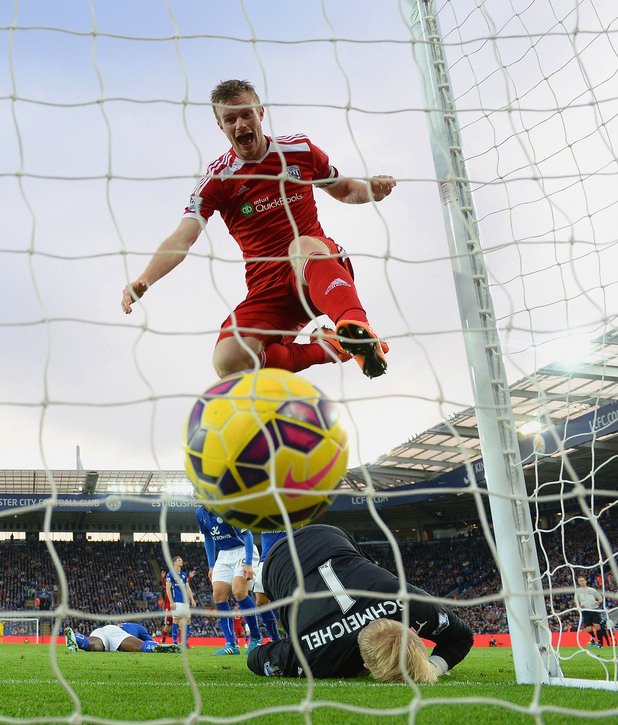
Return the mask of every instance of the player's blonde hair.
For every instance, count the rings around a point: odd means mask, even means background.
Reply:
[[[224,106],[235,98],[244,93],[249,93],[256,104],[261,105],[260,99],[253,85],[247,80],[230,79],[230,80],[220,82],[211,93],[211,100],[213,111],[218,121],[219,119],[217,111],[220,106]]]
[[[405,680],[400,663],[400,652],[405,631],[401,622],[389,619],[378,619],[373,621],[361,630],[358,636],[358,641],[361,655],[369,672],[378,682],[401,682]],[[405,643],[406,648],[405,657],[405,662],[408,675],[414,681],[420,683],[436,683],[438,676],[437,670],[428,659],[425,646],[419,637],[413,629],[409,629]]]

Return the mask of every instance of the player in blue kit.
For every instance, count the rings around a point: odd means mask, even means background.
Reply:
[[[181,648],[177,645],[167,645],[159,644],[148,632],[145,627],[137,623],[124,623],[120,625],[106,625],[92,631],[89,636],[76,632],[72,628],[68,627],[64,630],[66,647],[69,652],[76,652],[80,649],[87,651],[95,651],[100,652],[104,651],[143,652],[179,652]]]
[[[182,633],[184,626],[184,633],[181,637],[186,647],[190,622],[190,607],[196,608],[196,604],[192,590],[189,583],[189,578],[188,573],[182,570],[183,562],[182,557],[176,556],[173,560],[174,570],[167,573],[166,578],[166,593],[168,597],[173,618],[172,627],[172,637],[174,644],[178,643],[179,629]]]
[[[227,523],[219,516],[208,511],[203,505],[196,510],[196,516],[199,529],[206,539],[204,543],[209,567],[209,575],[213,588],[213,601],[218,611],[229,612],[231,616],[221,616],[220,623],[227,644],[214,655],[241,654],[234,633],[229,601],[230,593],[234,596],[250,629],[251,637],[247,653],[261,644],[262,640],[256,614],[247,614],[246,611],[255,607],[255,602],[249,594],[249,588],[259,561],[259,556],[251,531],[238,529]]]
[[[288,533],[284,530],[266,531],[261,533],[261,553],[257,569],[256,570],[251,591],[254,595],[257,606],[263,606],[269,604],[270,601],[265,594],[262,582],[262,574],[263,564],[270,549],[279,539],[284,538]],[[265,610],[261,614],[262,621],[272,641],[278,641],[280,638],[275,614],[273,610]]]

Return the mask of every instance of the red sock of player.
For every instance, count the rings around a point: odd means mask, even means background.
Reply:
[[[309,295],[314,306],[336,323],[343,318],[367,323],[368,319],[357,294],[353,279],[346,269],[335,259],[319,253],[313,253],[304,265],[303,275],[309,289]]]
[[[167,632],[164,628],[161,633],[162,644],[163,643],[165,643],[167,638]]]
[[[311,366],[333,361],[333,359],[319,343],[302,344],[294,343],[285,344],[273,343],[265,347],[260,354],[261,367],[278,368],[294,372],[298,372]]]

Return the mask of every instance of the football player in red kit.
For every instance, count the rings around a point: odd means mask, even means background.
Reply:
[[[166,582],[167,570],[163,569],[161,571],[161,582],[163,589],[163,603],[165,615],[164,622],[161,632],[161,637],[162,643],[165,643],[168,636],[171,637],[173,618],[170,613],[171,609],[169,597],[166,588]]]
[[[352,204],[382,201],[397,184],[391,176],[375,176],[366,181],[342,178],[325,153],[303,134],[270,138],[261,131],[264,109],[253,86],[247,81],[231,80],[220,83],[212,92],[211,99],[217,123],[232,145],[229,151],[212,163],[191,196],[179,226],[161,245],[142,274],[123,290],[122,308],[128,315],[135,300],[141,297],[151,285],[174,269],[185,257],[214,211],[218,211],[243,254],[248,295],[223,323],[212,360],[218,376],[257,367],[275,367],[297,372],[315,364],[356,359],[364,374],[371,378],[385,373],[387,345],[372,331],[354,283],[352,266],[343,249],[327,236],[318,219],[313,187],[319,187],[341,202]],[[320,313],[329,316],[336,328],[316,330],[308,344],[293,343],[296,334]]]
[[[233,617],[233,627],[234,635],[239,643],[241,639],[245,639],[245,646],[248,642],[250,637],[247,633],[245,621],[239,611],[235,611]]]

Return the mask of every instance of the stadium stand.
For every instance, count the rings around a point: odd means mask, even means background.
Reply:
[[[80,630],[97,627],[104,622],[96,619],[97,614],[122,616],[142,611],[152,613],[162,610],[161,568],[166,568],[160,544],[93,543],[54,542],[68,580],[69,603],[72,608],[91,613],[95,618],[87,620],[72,618],[62,622],[62,626],[71,626]],[[500,592],[499,576],[484,537],[471,529],[471,534],[450,539],[419,542],[402,542],[400,548],[406,576],[434,595],[460,600],[462,604],[459,614],[476,633],[507,633],[504,603],[499,599],[473,606],[463,606],[464,601]],[[53,608],[58,594],[58,579],[45,542],[9,541],[3,543],[3,568],[0,572],[0,609],[31,613],[45,607]],[[543,534],[539,554],[544,570],[551,573],[551,587],[573,587],[574,576],[584,574],[592,584],[600,573],[597,546],[585,521],[573,519],[564,530]],[[209,608],[212,594],[202,544],[184,544],[171,545],[172,552],[183,557],[186,569],[197,571],[191,585],[199,607]],[[554,618],[553,627],[564,630],[577,626],[577,612],[572,610],[572,594],[554,594],[554,609],[560,613],[560,620]],[[373,542],[361,544],[374,559],[387,568],[395,570],[394,559],[389,544]],[[216,618],[197,615],[192,617],[192,636],[221,636]],[[607,513],[600,520],[613,546],[618,542],[618,516]],[[143,624],[152,631],[160,626],[160,618],[144,617]],[[610,582],[609,587],[615,592],[615,584]]]

